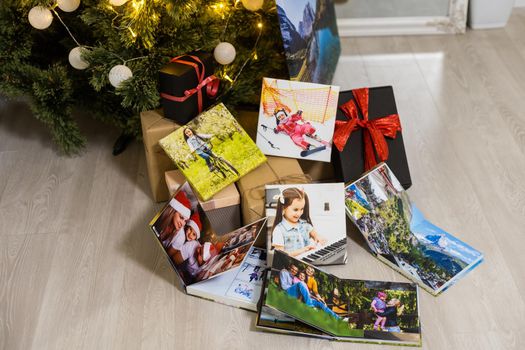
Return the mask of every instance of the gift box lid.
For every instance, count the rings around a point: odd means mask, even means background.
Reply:
[[[364,159],[363,130],[357,130],[351,134],[341,154],[335,146],[332,151],[332,160],[333,164],[338,164],[335,167],[337,178],[346,182],[352,182],[359,178],[365,171]],[[394,173],[404,188],[408,189],[412,183],[404,145],[402,132],[398,131],[394,139],[385,137],[388,146],[389,156],[386,162],[390,168]],[[397,114],[397,110],[394,93],[392,86],[382,86],[369,88],[369,120],[373,120],[393,114]],[[338,107],[352,99],[355,99],[352,90],[339,92]],[[335,119],[342,121],[349,120],[339,108]],[[361,112],[359,117],[362,118]]]
[[[251,191],[260,190],[264,194],[264,185],[273,183],[277,184],[280,181],[288,181],[288,183],[295,181],[298,183],[302,183],[309,182],[308,177],[303,172],[301,167],[296,159],[290,158],[267,156],[267,162],[248,174],[241,178],[237,183],[242,194],[244,196],[246,191]]]
[[[235,185],[236,184],[231,184],[216,194],[210,199],[206,201],[201,201],[199,198],[199,202],[204,211],[208,211],[241,204],[240,203],[240,195]],[[165,179],[171,196],[178,190],[178,188],[186,182],[184,175],[178,170],[173,170],[165,173]]]
[[[199,83],[197,74],[195,69],[192,65],[183,64],[179,62],[169,62],[160,69],[159,74],[159,91],[171,95],[179,97],[183,96],[186,90],[195,88]],[[211,54],[207,52],[196,52],[180,57],[181,60],[192,62],[198,65],[199,73],[204,67],[204,78],[214,74],[214,60]],[[188,55],[192,55],[198,57],[203,64],[200,63]]]

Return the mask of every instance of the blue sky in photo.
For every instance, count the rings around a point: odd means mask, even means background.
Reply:
[[[316,10],[316,0],[277,0],[277,4],[284,9],[287,16],[292,22],[297,29],[299,23],[303,18],[303,12],[305,7],[308,2],[314,11]]]
[[[415,234],[418,239],[428,243],[427,236],[434,239],[438,236],[446,238],[446,247],[442,247],[447,253],[456,257],[469,264],[470,264],[480,258],[482,254],[478,251],[468,245],[450,234],[426,220],[421,212],[412,204],[412,219],[410,225],[411,231]]]

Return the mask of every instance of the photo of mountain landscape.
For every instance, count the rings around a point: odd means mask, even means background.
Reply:
[[[277,0],[277,9],[285,52],[291,80],[295,80],[325,84],[330,84],[332,80],[341,50],[336,21],[334,5],[331,0],[297,0],[291,1]]]
[[[383,163],[360,179],[346,187],[346,199],[347,214],[364,236],[371,250],[379,258],[419,284],[434,295],[438,294],[455,283],[461,277],[480,263],[483,259],[483,254],[428,221],[410,199],[386,164]]]

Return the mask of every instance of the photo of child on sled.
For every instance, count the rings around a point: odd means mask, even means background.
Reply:
[[[266,154],[284,156],[295,158],[323,161],[329,162],[334,129],[339,87],[334,86],[266,78],[264,77],[257,134],[257,146]]]
[[[200,205],[197,198],[188,183],[184,183],[164,207],[149,224],[184,284],[188,285],[206,279],[240,265],[244,259],[265,221],[264,219],[224,235],[218,235],[214,232],[204,211]]]
[[[168,155],[175,163],[202,199],[207,200],[215,194],[244,175],[257,167],[266,161],[265,157],[223,104],[219,104],[201,114],[186,125],[181,127],[158,142]]]

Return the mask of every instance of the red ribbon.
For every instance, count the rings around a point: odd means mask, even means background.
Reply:
[[[170,62],[175,62],[191,66],[194,68],[197,75],[198,84],[195,88],[186,90],[183,96],[177,97],[164,93],[160,93],[160,97],[177,102],[183,102],[196,93],[198,97],[198,113],[202,112],[203,107],[202,88],[206,86],[206,93],[210,98],[214,98],[217,94],[220,82],[220,81],[214,74],[206,77],[204,64],[197,56],[191,55],[184,55],[173,58]],[[185,56],[193,58],[196,62],[181,59],[181,57],[187,57]]]
[[[368,120],[369,98],[369,88],[361,88],[352,90],[354,98],[338,107],[349,120],[343,121],[336,120],[333,142],[339,151],[342,152],[352,132],[363,128],[365,172],[372,168],[377,164],[376,154],[380,161],[387,161],[389,154],[388,146],[385,137],[394,139],[398,131],[402,131],[398,113],[385,116],[372,120]],[[359,111],[361,112],[363,119],[359,119]]]

